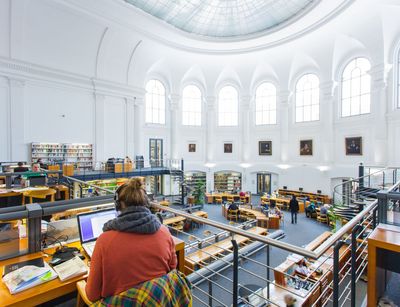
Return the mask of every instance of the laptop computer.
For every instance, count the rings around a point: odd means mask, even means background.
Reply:
[[[93,252],[95,244],[97,239],[103,231],[103,225],[108,221],[117,217],[117,213],[115,209],[109,209],[105,210],[100,210],[81,214],[77,215],[78,226],[81,244],[83,248],[89,257],[92,257]]]

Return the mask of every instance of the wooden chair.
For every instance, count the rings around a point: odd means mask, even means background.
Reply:
[[[244,196],[240,196],[240,200],[241,204],[247,204],[247,198]]]
[[[49,197],[50,195],[50,201],[54,203],[55,199],[56,190],[50,188],[46,190],[37,190],[27,191],[23,193],[24,197],[24,199],[27,198],[29,199],[29,204],[32,204],[33,202],[33,198],[44,199],[46,199],[48,195]],[[25,200],[25,203],[28,203],[26,201]]]
[[[321,214],[319,211],[317,214],[317,221],[320,222],[328,224],[326,223],[328,223],[328,219],[327,214]]]
[[[222,197],[223,196],[215,196],[214,199],[215,203],[222,204],[222,200],[223,202]]]
[[[227,202],[233,203],[234,201],[234,196],[232,195],[228,195],[227,198]]]
[[[81,280],[76,283],[77,291],[77,301],[76,306],[78,307],[91,306],[93,303],[88,298],[85,290],[86,282],[85,280]]]
[[[236,221],[238,221],[239,215],[239,209],[235,209],[237,210],[228,210],[227,218],[231,221],[234,217]]]

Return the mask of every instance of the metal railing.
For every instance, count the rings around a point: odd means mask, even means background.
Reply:
[[[175,227],[169,227],[178,236],[187,238],[186,250],[189,256],[197,252],[204,254],[206,261],[200,262],[196,269],[186,265],[186,271],[191,272],[188,279],[193,280],[193,293],[196,304],[211,306],[216,303],[223,306],[237,306],[241,300],[251,306],[257,306],[259,302],[267,302],[274,306],[281,306],[276,300],[276,293],[292,295],[300,300],[308,300],[313,297],[312,305],[331,303],[335,306],[350,304],[355,307],[355,295],[356,284],[367,265],[366,252],[366,241],[369,233],[377,224],[377,200],[367,204],[355,217],[345,224],[314,250],[309,249],[278,240],[273,236],[265,236],[249,231],[248,227],[255,224],[251,219],[242,225],[231,225],[200,217],[184,211],[152,203],[153,208],[177,216],[183,217],[193,225],[205,225],[216,234],[204,236],[189,233],[186,229],[180,230]],[[36,204],[26,206],[24,210],[0,209],[0,221],[22,218],[27,218],[29,238],[29,253],[42,249],[36,242],[41,239],[40,220],[45,216],[64,212],[71,209],[90,208],[96,209],[100,206],[112,206],[112,190],[93,185],[91,186],[111,194],[106,196],[58,202],[57,207],[50,203],[39,204],[40,211]],[[309,263],[309,269],[305,275],[294,277],[293,272],[282,272],[285,285],[273,280],[275,268],[271,263],[271,254],[274,250],[292,258],[305,257]],[[261,285],[259,292],[247,283],[255,280]],[[220,249],[219,253],[210,252],[206,247],[215,245]],[[87,183],[68,176],[68,180]],[[324,277],[326,283],[322,289],[321,282]],[[315,278],[323,270],[322,278]]]

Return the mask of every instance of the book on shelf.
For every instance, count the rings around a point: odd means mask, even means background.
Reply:
[[[62,281],[82,275],[86,274],[88,272],[88,268],[86,264],[77,256],[75,256],[75,257],[71,259],[53,267],[61,281]]]
[[[38,258],[29,260],[4,266],[3,277],[3,281],[9,290],[11,294],[14,294],[33,287],[40,284],[50,281],[56,278],[57,276],[56,272],[41,258]]]

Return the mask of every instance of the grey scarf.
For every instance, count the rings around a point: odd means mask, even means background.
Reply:
[[[156,216],[151,213],[149,209],[143,206],[130,206],[132,207],[125,208],[120,215],[116,218],[105,223],[103,227],[103,231],[116,230],[116,231],[137,233],[144,234],[152,234],[158,231],[161,226],[159,221]]]

